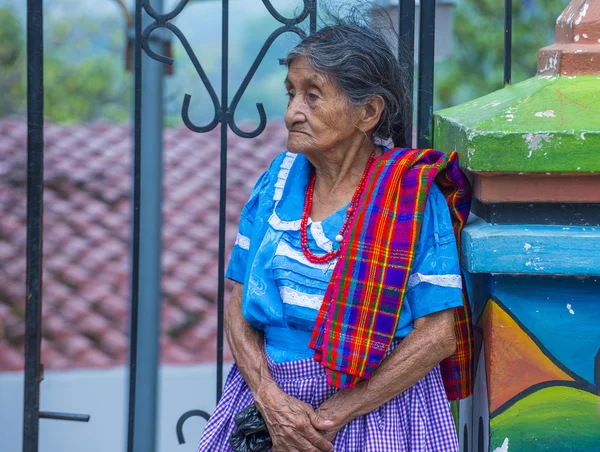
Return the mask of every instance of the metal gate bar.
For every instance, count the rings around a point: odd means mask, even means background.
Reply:
[[[140,232],[141,177],[141,114],[142,100],[141,95],[142,81],[141,77],[142,65],[141,40],[142,20],[142,0],[136,0],[134,24],[135,33],[134,48],[134,135],[133,158],[133,197],[132,202],[133,206],[131,263],[132,267],[131,276],[130,323],[129,372],[129,396],[128,419],[127,452],[134,452],[135,422],[136,390],[138,343],[139,288]]]
[[[26,312],[24,392],[23,450],[27,452],[37,451],[39,432],[38,418],[40,397],[39,387],[41,375],[41,365],[40,354],[41,350],[42,282],[42,253],[43,205],[43,70],[43,21],[42,0],[28,0],[27,7],[27,99],[28,103],[27,114],[28,133],[27,146],[27,219],[26,262]]]
[[[432,140],[433,104],[434,76],[435,40],[435,18],[436,0],[421,0],[420,9],[418,80],[417,131],[417,148],[431,148]]]
[[[26,243],[26,299],[24,351],[25,360],[24,373],[23,436],[22,450],[26,452],[37,452],[39,443],[39,419],[48,419],[87,422],[91,416],[79,414],[40,411],[40,384],[43,377],[43,367],[41,362],[42,312],[43,203],[44,122],[43,117],[44,107],[43,62],[43,0],[28,0],[27,5],[27,126],[28,130],[27,147],[27,220]]]
[[[224,310],[225,246],[227,175],[226,177],[227,161],[227,134],[229,122],[233,122],[232,114],[228,108],[228,74],[229,18],[229,0],[222,0],[222,51],[221,96],[221,124],[220,175],[219,189],[220,195],[219,209],[218,286],[217,304],[218,308],[217,323],[217,373],[216,404],[220,400],[222,393],[223,380]]]
[[[511,83],[512,73],[512,0],[505,0],[504,17],[505,21],[504,32],[504,85],[507,85]]]
[[[415,0],[401,0],[399,7],[399,27],[398,56],[402,67],[405,68],[405,84],[408,92],[412,97],[414,93],[414,78],[415,24]],[[406,140],[408,140],[408,145],[413,147],[413,115],[414,101],[411,107],[411,114],[407,122]]]

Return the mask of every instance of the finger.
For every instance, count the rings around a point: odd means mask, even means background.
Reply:
[[[271,452],[307,452],[295,447],[287,445],[284,444],[276,449],[275,448],[271,449]]]
[[[286,451],[292,447],[297,449],[301,452],[333,452],[333,445],[323,438],[312,426],[307,416],[306,418],[298,422],[293,430],[286,432],[283,437],[283,441],[279,441],[278,443],[287,445]]]
[[[320,452],[334,452],[333,444],[322,436],[321,434],[314,430],[309,430],[305,436],[308,441]]]
[[[270,452],[309,452],[318,451],[308,442],[302,443],[302,439],[296,438],[287,438],[287,440],[278,442],[277,445],[273,444]]]
[[[333,445],[324,440],[320,435],[316,434],[319,437],[330,447],[324,448],[317,444],[316,438],[311,438],[307,436],[297,439],[297,448],[302,452],[333,452]]]
[[[300,452],[330,452],[334,450],[332,448],[320,449],[312,443],[321,436],[311,427],[309,420],[307,419],[292,428],[288,426],[277,432],[277,434],[272,436],[273,445],[272,448],[272,452],[288,452],[297,450]],[[311,432],[313,440],[311,440]]]
[[[309,417],[312,424],[316,429],[322,431],[326,431],[331,430],[336,427],[335,422],[332,420],[326,418],[319,413],[315,412],[311,412],[313,413],[309,413]]]
[[[295,447],[287,445],[283,444],[285,445],[277,446],[273,446],[271,450],[271,452],[305,452]]]
[[[334,440],[337,435],[338,431],[339,430],[331,430],[333,431],[322,432],[322,436],[328,441],[333,443]]]
[[[273,444],[271,449],[269,450],[272,452],[305,452],[293,446],[288,443],[284,443],[280,442],[277,444]]]
[[[288,452],[290,446],[298,449],[302,452],[333,452],[333,445],[309,425],[307,426],[300,427],[294,432],[286,435],[286,441],[284,441],[290,445],[284,449]]]

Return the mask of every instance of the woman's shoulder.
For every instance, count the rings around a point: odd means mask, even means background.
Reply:
[[[423,220],[425,227],[429,234],[436,234],[440,237],[447,235],[453,237],[454,231],[446,198],[440,189],[434,182],[430,188],[429,194],[427,200]]]
[[[444,212],[444,210],[447,210],[447,206],[446,201],[444,196],[439,188],[436,183],[432,183],[429,189],[429,193],[427,197],[424,214],[425,214],[425,218],[433,216],[438,216]]]
[[[446,201],[444,196],[437,184],[438,183],[432,183],[430,188],[429,197],[430,200],[436,203],[443,203],[443,205],[446,205]]]

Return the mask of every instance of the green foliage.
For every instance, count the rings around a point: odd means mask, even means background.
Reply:
[[[24,44],[22,39],[23,31],[18,19],[10,9],[0,9],[0,90],[3,94],[0,97],[0,117],[17,111],[20,107],[18,99],[21,97],[24,91],[24,79],[22,75],[22,64],[24,49]]]
[[[131,75],[125,72],[123,59],[124,53],[125,36],[119,22],[112,18],[79,18],[66,21],[61,18],[50,24],[44,71],[45,83],[45,113],[48,118],[57,122],[87,122],[98,118],[118,122],[127,120],[130,111],[131,87]]]
[[[454,44],[452,56],[436,65],[436,99],[440,108],[459,104],[502,88],[503,82],[504,16],[504,2],[496,0],[460,0],[456,7],[454,25]],[[513,27],[512,80],[515,83],[536,75],[537,55],[539,49],[552,43],[556,19],[569,2],[565,0],[527,0],[513,2]]]
[[[66,123],[91,121],[100,118],[111,121],[124,121],[129,117],[131,92],[130,75],[125,72],[122,58],[125,39],[121,24],[112,18],[54,17],[46,17],[45,31],[44,70],[45,97],[44,102],[45,117],[56,122]],[[4,94],[0,101],[0,117],[11,114],[24,114],[26,106],[26,54],[22,37],[23,29],[18,17],[8,8],[0,8],[0,88]]]
[[[12,68],[18,60],[23,46],[22,35],[23,31],[18,20],[11,10],[5,9],[0,9],[0,63],[3,67]]]
[[[79,14],[60,14],[45,16],[45,116],[51,120],[61,122],[84,122],[101,118],[111,121],[123,121],[129,118],[132,89],[132,75],[124,71],[124,28],[120,16],[83,16]],[[455,11],[455,41],[453,55],[436,65],[436,108],[459,104],[501,88],[503,79],[503,2],[496,0],[460,0]],[[552,42],[555,20],[569,0],[522,0],[514,3],[513,26],[513,82],[521,81],[535,75],[538,49]],[[10,8],[0,8],[0,106],[0,116],[25,113],[26,63],[23,26]],[[285,34],[277,39],[264,59],[237,108],[235,120],[256,122],[258,118],[255,103],[262,102],[270,119],[282,116],[286,103],[281,83],[286,71],[276,62],[297,39]],[[168,124],[181,124],[180,112],[183,93],[192,94],[191,118],[201,124],[213,118],[212,104],[185,52],[174,38],[175,75],[166,78],[166,120]],[[271,16],[259,17],[254,16],[240,19],[239,24],[231,27],[230,70],[230,101],[267,37],[278,25]],[[191,29],[184,31],[217,92],[220,92],[220,45],[218,33],[208,26],[206,32]]]
[[[55,57],[50,56],[45,59],[45,77],[48,83],[45,93],[45,111],[48,118],[57,122],[85,122],[100,118],[115,121],[126,121],[128,116],[130,91],[124,83],[115,76],[121,69],[118,64],[105,57],[93,56],[82,61],[65,67],[64,63]]]

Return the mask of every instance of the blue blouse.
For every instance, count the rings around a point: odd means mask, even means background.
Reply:
[[[227,278],[244,284],[242,311],[246,320],[257,329],[264,331],[267,352],[276,363],[311,358],[314,352],[308,347],[313,327],[336,261],[324,264],[314,264],[306,259],[301,249],[300,226],[306,188],[312,167],[304,155],[285,152],[275,159],[268,170],[259,179],[241,213],[239,230],[226,274]],[[457,249],[449,212],[445,199],[435,184],[428,197],[415,259],[396,333],[397,338],[405,338],[413,328],[414,320],[432,313],[462,305],[461,280]],[[346,213],[346,207],[319,222],[309,221],[308,233],[309,247],[315,254],[323,254],[332,249],[334,239],[341,229]]]

